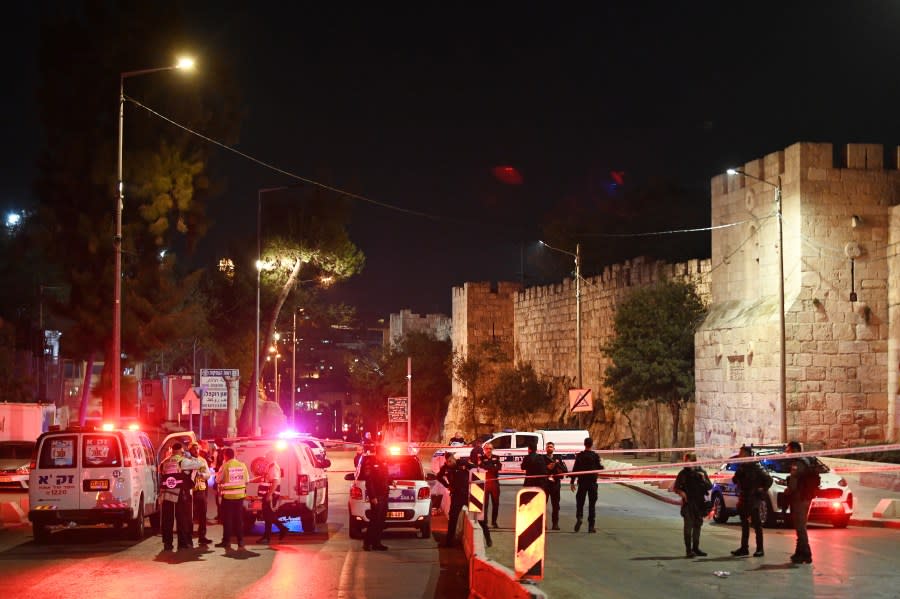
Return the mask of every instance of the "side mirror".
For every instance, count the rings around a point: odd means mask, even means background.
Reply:
[[[332,465],[330,459],[324,458],[322,458],[318,460],[319,466],[321,468],[328,468]]]
[[[344,478],[347,481],[354,481],[355,479],[355,473],[347,473]]]

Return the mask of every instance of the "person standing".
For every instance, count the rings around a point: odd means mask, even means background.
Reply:
[[[227,551],[231,550],[231,540],[232,536],[236,537],[239,551],[245,549],[243,533],[243,504],[249,479],[249,471],[246,464],[235,458],[235,453],[233,447],[226,447],[223,451],[224,461],[220,469],[218,487],[221,498],[220,516],[223,524],[223,541],[215,546],[224,547]]]
[[[191,455],[200,459],[201,466],[194,471],[192,497],[193,519],[196,519],[198,523],[198,544],[207,545],[213,542],[206,537],[207,529],[208,487],[208,481],[211,474],[207,455],[204,455],[197,443],[193,443],[189,449]]]
[[[683,518],[683,535],[686,553],[686,557],[707,556],[706,552],[702,551],[699,546],[701,528],[707,512],[706,505],[706,495],[713,486],[705,470],[699,466],[684,466],[677,476],[674,485],[675,491],[682,499],[681,514]],[[696,462],[696,454],[689,452],[683,455],[683,462]]]
[[[791,472],[788,478],[787,491],[791,515],[796,534],[796,545],[794,554],[790,556],[791,562],[797,564],[812,564],[811,548],[809,544],[807,528],[808,513],[812,499],[816,496],[820,482],[820,477],[816,468],[807,457],[800,456],[794,459],[791,465]],[[787,446],[786,453],[798,453],[802,451],[799,441],[790,441]]]
[[[761,501],[765,501],[764,496],[772,483],[772,478],[762,467],[758,462],[744,462],[739,464],[732,480],[737,487],[738,497],[738,512],[741,523],[741,546],[730,553],[734,556],[749,556],[749,530],[752,524],[755,534],[756,549],[752,556],[757,557],[764,556],[763,532],[759,509]],[[753,456],[750,448],[742,445],[738,456],[744,458]]]
[[[191,532],[193,528],[191,513],[191,471],[200,468],[202,464],[200,459],[185,457],[183,444],[176,442],[172,446],[172,453],[159,465],[161,496],[162,503],[160,521],[164,550],[171,551],[173,547],[173,528],[177,526],[178,550],[185,550],[193,547]]]
[[[461,431],[456,431],[456,433],[449,439],[449,443],[452,444],[456,443],[461,445],[465,444],[465,439]]]
[[[547,473],[547,463],[544,456],[537,454],[536,443],[532,441],[528,446],[528,452],[522,462],[522,469],[526,475],[523,481],[523,486],[528,487],[538,487],[547,493]]]
[[[597,498],[597,471],[604,469],[599,456],[592,449],[593,440],[589,437],[584,439],[584,450],[577,454],[572,471],[573,475],[570,479],[571,490],[576,493],[576,522],[573,531],[578,532],[581,527],[586,496],[588,500],[588,533],[596,533],[595,522],[595,509]],[[576,490],[576,479],[577,481],[577,493]],[[581,472],[585,474],[576,474]]]
[[[384,458],[384,446],[379,444],[374,449],[374,455],[368,457],[364,471],[364,479],[366,483],[366,491],[370,504],[370,516],[363,543],[363,550],[368,551],[372,550],[383,551],[389,548],[381,543],[381,536],[383,531],[388,509],[389,489],[391,483],[387,463]]]
[[[545,458],[546,468],[549,475],[546,484],[547,494],[547,498],[551,505],[551,512],[552,530],[560,530],[559,526],[560,496],[562,475],[568,471],[563,460],[554,454],[555,446],[554,442],[548,442],[545,447],[546,453]]]
[[[488,443],[483,446],[483,455],[480,459],[480,467],[484,469],[486,473],[485,484],[485,499],[484,508],[486,518],[490,505],[491,520],[493,528],[498,528],[498,518],[500,491],[500,487],[498,478],[498,474],[502,467],[502,464],[497,456],[493,455],[493,448],[492,444]]]
[[[265,471],[259,483],[258,494],[261,498],[264,523],[264,535],[256,542],[261,543],[269,543],[271,539],[271,529],[274,523],[279,529],[279,540],[283,540],[288,532],[288,527],[277,518],[277,506],[280,495],[280,485],[282,477],[282,470],[276,460],[276,455],[274,451],[268,451],[265,456],[266,464]]]

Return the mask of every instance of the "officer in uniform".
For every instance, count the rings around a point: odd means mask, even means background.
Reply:
[[[194,442],[189,449],[192,457],[199,458],[201,463],[201,467],[193,471],[193,489],[192,493],[193,499],[193,519],[196,519],[198,523],[198,543],[205,545],[211,544],[212,540],[206,538],[207,528],[208,483],[211,473],[206,455],[203,455],[198,444]]]
[[[384,459],[384,448],[381,444],[374,447],[374,455],[367,460],[364,472],[364,478],[371,508],[368,526],[364,538],[363,547],[365,551],[375,550],[382,551],[389,549],[380,542],[387,514],[390,482],[387,463]]]
[[[547,492],[547,463],[544,456],[537,454],[536,443],[532,442],[528,447],[528,453],[522,461],[522,468],[526,476],[523,481],[523,486],[528,487],[538,487]]]
[[[762,525],[759,512],[760,502],[765,500],[766,489],[772,484],[771,476],[764,470],[758,462],[743,462],[738,465],[732,480],[737,487],[738,493],[738,512],[741,523],[741,544],[739,548],[730,552],[735,556],[749,556],[749,528],[753,527],[755,534],[756,551],[752,553],[754,557],[764,557],[764,538]],[[739,452],[739,457],[752,457],[751,447],[742,446]]]
[[[164,550],[173,551],[173,529],[177,522],[178,550],[185,550],[193,547],[191,532],[193,528],[191,513],[191,471],[199,469],[203,465],[200,459],[185,457],[183,445],[179,442],[172,444],[172,453],[159,465],[161,496],[161,533],[163,538]]]
[[[486,516],[489,505],[491,509],[491,520],[493,528],[498,528],[497,522],[499,506],[500,489],[498,477],[498,472],[502,469],[502,464],[497,456],[493,455],[493,447],[489,442],[483,446],[483,453],[480,457],[479,466],[486,471],[485,490],[485,501],[484,508]]]
[[[548,442],[545,447],[546,451],[545,459],[547,471],[549,475],[546,485],[547,493],[547,499],[551,504],[551,512],[552,530],[560,530],[559,525],[560,495],[562,474],[569,472],[562,459],[554,455],[555,446],[553,442]]]
[[[570,479],[571,490],[576,493],[576,522],[573,531],[578,532],[582,524],[582,519],[586,495],[588,499],[588,533],[596,533],[595,522],[595,507],[597,499],[597,471],[603,469],[599,455],[592,450],[593,440],[589,437],[584,440],[585,449],[577,454]],[[580,472],[588,472],[585,474],[576,474]],[[576,490],[576,478],[577,480],[577,493]]]
[[[231,550],[231,537],[236,536],[239,551],[245,549],[243,534],[243,503],[246,496],[246,487],[250,477],[247,465],[236,459],[234,449],[227,446],[223,451],[224,459],[218,478],[217,486],[221,495],[220,517],[223,523],[223,541],[215,546]]]
[[[289,529],[278,519],[276,511],[278,501],[280,496],[280,484],[282,476],[282,471],[276,460],[276,452],[270,451],[265,455],[266,463],[266,469],[258,488],[258,492],[262,502],[262,512],[265,523],[264,534],[257,542],[262,543],[270,543],[271,528],[274,523],[279,529],[279,540],[283,540]]]

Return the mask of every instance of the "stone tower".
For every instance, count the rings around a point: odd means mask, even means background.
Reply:
[[[897,437],[897,340],[900,336],[900,312],[895,315],[900,264],[895,246],[900,239],[900,174],[897,170],[898,148],[890,150],[889,168],[885,169],[885,150],[881,145],[849,144],[836,162],[831,144],[799,143],[743,165],[745,176],[721,174],[711,180],[711,212],[713,229],[710,313],[696,335],[696,385],[695,437],[697,444],[721,448],[722,455],[735,445],[796,439],[814,446],[835,447],[871,443]],[[779,278],[782,272],[775,193],[781,188],[783,221],[784,379],[782,384]]]

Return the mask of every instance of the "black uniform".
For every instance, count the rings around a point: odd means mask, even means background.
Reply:
[[[757,462],[740,463],[732,480],[738,486],[738,512],[741,523],[741,545],[737,550],[732,551],[732,555],[747,555],[749,551],[749,530],[752,524],[755,533],[756,549],[754,556],[758,557],[764,554],[763,532],[760,517],[759,508],[767,489],[772,483],[771,477]]]
[[[589,532],[596,532],[595,525],[595,509],[597,498],[597,472],[570,477],[570,481],[574,484],[577,478],[576,509],[576,517],[575,532],[579,530],[581,525],[584,505],[586,495],[588,499],[588,516]],[[599,455],[592,450],[586,449],[577,454],[573,467],[572,473],[594,471],[603,469]]]
[[[796,533],[796,544],[795,551],[790,560],[795,563],[811,563],[812,559],[807,530],[808,513],[812,499],[816,496],[819,484],[817,473],[814,467],[806,457],[795,458],[791,468],[791,473],[788,479],[788,495],[791,515]]]
[[[674,484],[674,488],[685,493],[686,497],[681,507],[681,514],[683,518],[683,535],[686,553],[690,557],[707,555],[699,547],[700,532],[706,512],[706,495],[713,486],[705,470],[699,466],[692,467],[686,466],[679,472]]]
[[[367,492],[371,506],[368,526],[366,532],[363,545],[363,549],[367,551],[371,549],[382,550],[387,549],[381,542],[381,538],[387,513],[390,482],[387,463],[381,457],[372,456],[364,471]]]
[[[526,476],[524,479],[523,486],[528,487],[538,487],[547,492],[547,462],[544,455],[529,451],[522,462],[522,468]]]
[[[562,474],[569,472],[562,459],[556,455],[550,456],[545,454],[544,457],[546,465],[547,471],[552,475],[548,477],[546,484],[547,499],[551,504],[551,512],[552,530],[559,530],[560,495]]]
[[[491,510],[491,521],[494,528],[497,528],[497,522],[499,506],[500,488],[498,477],[498,473],[502,467],[500,459],[493,455],[489,458],[481,455],[480,467],[486,470],[485,493],[485,501],[484,510],[487,515],[489,505]]]
[[[448,526],[445,546],[453,546],[458,519],[463,507],[468,503],[469,471],[474,466],[465,459],[457,459],[453,467],[446,463],[442,466],[437,476],[437,480],[449,490],[451,499],[450,510],[448,517]],[[485,520],[483,519],[478,521],[482,528],[487,546],[492,544],[490,533]]]

